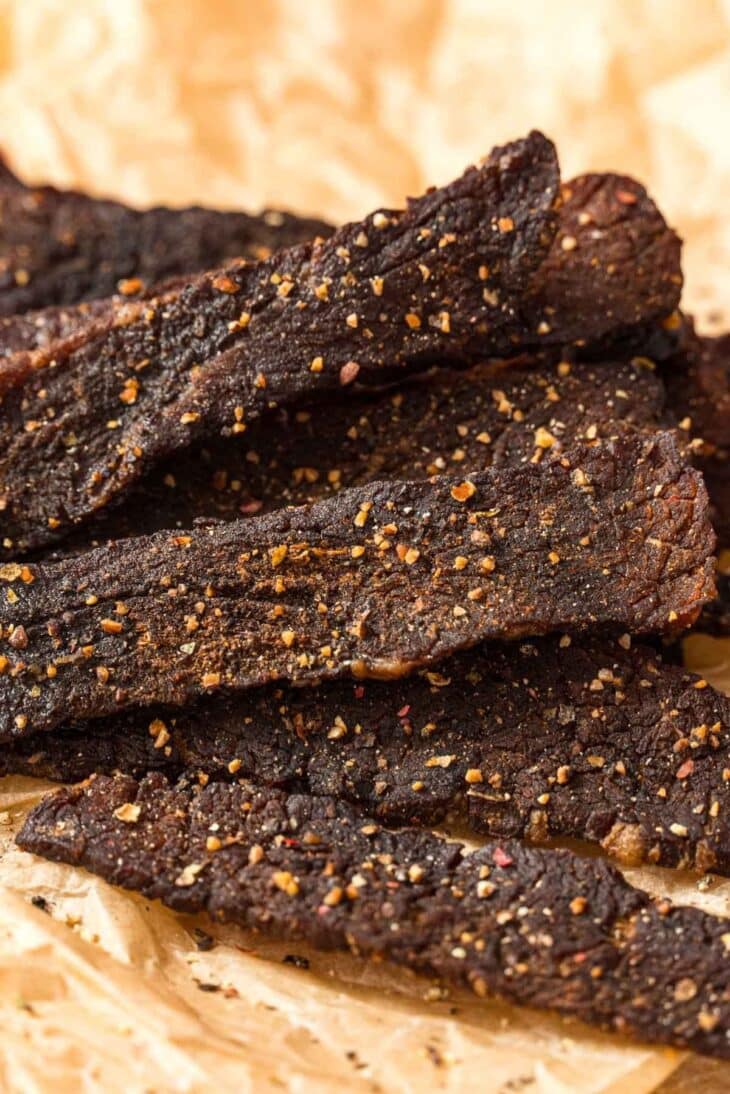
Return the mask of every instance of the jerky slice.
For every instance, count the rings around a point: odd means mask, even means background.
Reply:
[[[173,528],[188,528],[200,517],[230,519],[318,499],[376,479],[412,479],[538,461],[576,440],[616,435],[620,424],[655,430],[664,418],[664,388],[656,372],[641,363],[572,364],[540,365],[530,360],[523,366],[483,363],[466,370],[441,369],[431,375],[415,377],[394,390],[356,393],[348,400],[338,399],[272,412],[254,423],[242,436],[210,443],[163,465],[137,487],[121,507],[103,510],[96,519],[64,541],[63,552],[87,548],[93,542]]]
[[[730,334],[712,338],[696,336],[690,320],[685,319],[680,338],[680,348],[662,372],[667,389],[668,406],[677,422],[693,437],[692,447],[697,451],[696,465],[704,474],[712,506],[712,521],[722,546],[730,546]]]
[[[675,320],[658,325],[678,307],[681,288],[680,243],[642,187],[632,179],[612,174],[593,174],[580,177],[562,186],[557,232],[548,255],[535,274],[525,312],[525,322],[539,337],[541,346],[584,350],[589,347],[594,359],[601,345],[626,349],[631,341],[639,353],[662,357],[676,348],[670,332]],[[99,315],[118,306],[120,298],[11,316],[0,322],[0,358],[23,349],[37,349],[87,323],[91,308]],[[138,296],[134,282],[126,281],[125,292]],[[211,255],[209,266],[217,265],[222,258]]]
[[[672,313],[679,305],[682,283],[680,262],[681,240],[668,226],[643,187],[633,179],[615,174],[587,174],[564,184],[558,231],[547,259],[536,274],[529,306],[546,345],[600,347],[601,343],[615,346],[622,339],[633,339],[637,349],[657,338],[652,328],[665,318],[670,329],[678,323]]]
[[[558,179],[554,147],[538,133],[494,152],[480,168],[470,168],[460,179],[411,202],[405,212],[378,212],[359,223],[346,226],[325,242],[293,248],[257,264],[238,263],[206,275],[158,299],[137,303],[87,326],[45,351],[11,357],[0,372],[0,389],[5,391],[0,422],[0,495],[4,505],[3,538],[39,546],[55,531],[84,519],[130,487],[148,467],[206,435],[243,433],[248,421],[274,405],[322,397],[356,379],[382,382],[384,372],[440,358],[447,361],[504,352],[536,339],[513,308],[551,242]]]
[[[0,317],[55,305],[66,306],[116,293],[119,281],[140,281],[150,285],[177,274],[193,274],[237,256],[261,257],[269,252],[332,233],[331,225],[270,209],[257,216],[239,212],[224,212],[198,207],[175,209],[159,207],[139,211],[113,201],[95,199],[77,191],[61,191],[49,186],[26,187],[6,170],[0,180]]]
[[[348,800],[386,824],[436,825],[448,819],[495,837],[525,837],[538,843],[552,837],[590,839],[629,866],[647,862],[730,873],[728,750],[730,730],[730,700],[679,666],[666,665],[650,647],[632,647],[626,636],[618,642],[598,639],[572,644],[566,638],[505,645],[489,644],[453,657],[431,671],[396,682],[336,682],[313,689],[258,688],[244,694],[203,699],[181,711],[158,709],[128,712],[72,730],[38,734],[6,746],[0,755],[0,771],[76,781],[97,772],[141,775],[157,768],[172,773],[188,768],[215,778],[252,778],[259,784]]]
[[[730,973],[728,920],[656,900],[629,885],[611,865],[565,852],[532,850],[515,842],[493,843],[464,856],[462,846],[418,829],[390,832],[339,799],[287,795],[248,784],[212,784],[202,789],[183,780],[174,786],[155,773],[139,783],[128,777],[97,777],[84,786],[58,792],[32,810],[17,840],[22,848],[50,858],[85,867],[109,881],[186,912],[199,912],[286,939],[386,960],[470,988],[480,997],[492,992],[514,1002],[552,1009],[608,1029],[724,1057],[730,1056]]]
[[[646,438],[633,434],[615,440],[577,445],[558,458],[518,468],[485,471],[462,481],[445,477],[423,483],[374,483],[312,505],[189,532],[122,541],[52,565],[7,564],[0,572],[6,587],[0,646],[0,735],[7,737],[157,701],[181,706],[194,695],[215,688],[242,689],[278,679],[307,682],[350,674],[398,676],[489,637],[504,638],[608,624],[636,632],[680,628],[692,621],[714,591],[711,532],[702,478],[683,462],[669,433]]]
[[[717,577],[718,598],[707,604],[692,631],[711,635],[715,637],[730,637],[730,573],[721,573]]]
[[[678,421],[684,420],[686,429],[703,442],[703,456],[730,455],[730,333],[717,337],[700,337],[695,334],[688,320],[681,351],[672,359],[664,374],[669,404]]]

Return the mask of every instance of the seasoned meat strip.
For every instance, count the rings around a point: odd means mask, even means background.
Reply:
[[[6,169],[0,178],[0,317],[57,305],[66,306],[114,294],[121,282],[133,289],[135,281],[150,285],[178,274],[193,274],[239,256],[260,258],[273,251],[332,233],[330,224],[269,209],[255,216],[240,212],[225,212],[199,207],[134,209],[114,201],[96,199],[79,192],[24,185]]]
[[[681,350],[668,364],[662,375],[667,388],[668,404],[678,420],[685,419],[685,427],[697,438],[703,441],[703,456],[730,456],[730,333],[717,337],[696,336],[688,320]]]
[[[208,689],[243,689],[279,679],[301,683],[347,675],[398,676],[483,640],[609,626],[635,632],[678,629],[691,623],[714,591],[712,550],[714,545],[702,478],[681,459],[671,434],[631,434],[609,441],[585,442],[539,464],[476,473],[463,480],[442,476],[430,482],[373,483],[305,507],[176,534],[126,540],[53,564],[0,566],[6,588],[0,621],[0,735],[5,738],[156,701],[180,705]]]
[[[184,780],[174,785],[157,773],[138,783],[128,777],[97,777],[85,785],[51,795],[30,813],[17,840],[23,849],[88,869],[109,881],[186,912],[199,912],[277,937],[387,961],[471,990],[481,997],[491,992],[511,1001],[555,1010],[610,1030],[730,1058],[730,933],[727,920],[651,897],[628,884],[613,866],[564,851],[535,850],[514,842],[490,843],[469,855],[458,845],[420,829],[391,832],[341,799],[286,794],[247,783],[213,783],[202,789]]]
[[[613,174],[587,174],[564,184],[558,231],[547,259],[534,278],[530,309],[538,321],[545,344],[560,346],[613,345],[632,333],[637,353],[654,339],[653,325],[662,322],[670,332],[680,322],[673,312],[679,305],[682,283],[680,261],[681,241],[668,226],[644,188],[632,178]]]
[[[465,370],[441,369],[384,391],[359,393],[344,401],[334,397],[322,404],[276,410],[254,422],[242,436],[213,442],[167,462],[140,483],[121,507],[102,510],[98,517],[63,541],[64,555],[104,541],[171,528],[188,528],[199,518],[231,519],[315,500],[376,479],[415,479],[442,473],[470,472],[492,466],[511,466],[543,458],[578,439],[616,435],[620,424],[655,430],[664,419],[664,388],[656,372],[641,362],[549,365],[530,360],[521,365],[487,362]]]
[[[358,380],[382,384],[384,374],[435,359],[447,361],[511,351],[537,338],[515,311],[516,302],[548,249],[554,229],[558,173],[554,147],[536,132],[525,140],[494,151],[481,167],[470,168],[459,180],[412,201],[404,212],[380,212],[338,230],[328,241],[298,246],[259,263],[240,262],[203,276],[159,298],[130,305],[35,354],[19,354],[6,361],[0,373],[0,393],[4,392],[0,422],[0,497],[4,506],[3,538],[41,546],[54,531],[78,523],[127,490],[154,464],[209,435],[242,433],[250,421],[272,406],[321,398]]]
[[[524,837],[538,843],[552,837],[588,838],[628,865],[650,862],[730,874],[729,784],[730,700],[679,666],[664,664],[655,650],[617,640],[550,638],[515,644],[487,644],[453,657],[422,674],[397,681],[334,682],[317,688],[263,688],[237,695],[204,698],[182,710],[131,711],[69,730],[34,735],[5,746],[0,755],[0,771],[75,781],[97,772],[141,775],[158,768],[174,775],[187,768],[213,778],[252,778],[259,784],[347,799],[384,823],[434,825],[448,819],[493,837]]]
[[[595,355],[601,346],[614,350],[632,345],[635,351],[657,357],[671,351],[681,288],[680,242],[642,186],[632,179],[612,174],[591,174],[574,179],[562,187],[558,231],[547,256],[535,273],[526,302],[521,306],[527,327],[539,335],[539,345]],[[0,359],[22,349],[38,349],[84,325],[92,314],[100,315],[119,306],[124,296],[68,307],[55,307],[0,319]],[[122,283],[126,295],[150,294],[150,286],[130,278]],[[211,254],[208,265],[215,266],[234,253],[226,249],[219,255]],[[323,224],[319,235],[330,235]]]

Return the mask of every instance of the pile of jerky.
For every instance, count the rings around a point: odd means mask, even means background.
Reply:
[[[270,210],[259,217],[201,209],[139,211],[52,188],[28,189],[3,167],[0,195],[0,770],[82,782],[48,797],[26,819],[20,847],[88,870],[182,911],[198,911],[284,938],[387,960],[473,991],[548,1008],[639,1037],[730,1057],[730,923],[641,893],[604,859],[534,846],[560,836],[592,841],[624,864],[653,863],[730,874],[730,701],[681,665],[681,633],[692,627],[727,634],[729,608],[715,597],[716,534],[730,546],[730,338],[702,339],[680,310],[680,242],[643,188],[629,177],[595,173],[561,184],[554,146],[538,132],[498,149],[448,185],[339,229]],[[464,823],[488,841],[473,854],[431,832],[442,821]]]

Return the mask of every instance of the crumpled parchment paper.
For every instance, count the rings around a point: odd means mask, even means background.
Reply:
[[[730,6],[726,0],[555,0],[549,5],[509,0],[301,1],[211,0],[76,0],[0,0],[0,147],[23,176],[138,202],[192,202],[255,208],[268,203],[345,220],[449,178],[496,143],[540,126],[559,143],[564,177],[589,169],[615,169],[641,177],[685,238],[686,305],[708,330],[728,326],[730,144],[724,135],[730,108]],[[727,1090],[729,1067],[666,1049],[651,1049],[542,1015],[458,995],[427,1002],[431,984],[403,972],[265,942],[236,930],[178,916],[72,869],[32,858],[13,847],[13,832],[49,783],[15,778],[0,781],[0,1088],[10,1091],[267,1091],[335,1091],[483,1090],[535,1094],[646,1094],[650,1091]],[[693,877],[656,870],[630,871],[636,884],[730,915],[730,882],[715,880],[705,890]],[[686,658],[712,681],[730,690],[730,641],[697,640],[687,643]]]

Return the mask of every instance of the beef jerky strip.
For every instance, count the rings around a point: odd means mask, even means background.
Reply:
[[[703,471],[712,505],[712,519],[722,547],[730,545],[730,334],[714,337],[700,337],[695,333],[691,320],[684,318],[679,350],[667,363],[662,373],[667,389],[668,407],[677,422],[693,437],[692,446],[696,454],[695,464]]]
[[[628,866],[646,862],[730,873],[729,770],[730,700],[681,667],[665,664],[652,648],[633,646],[626,635],[619,642],[597,639],[574,644],[556,637],[518,644],[481,646],[439,664],[434,670],[396,682],[336,682],[313,689],[258,688],[242,695],[206,698],[182,710],[132,711],[74,729],[35,735],[5,747],[0,754],[0,771],[75,781],[98,772],[140,775],[159,768],[173,774],[187,768],[214,778],[246,778],[292,791],[345,798],[386,824],[465,822],[476,832],[501,837],[525,837],[538,843],[554,836],[593,840]]]
[[[545,345],[580,347],[614,345],[622,339],[634,342],[635,347],[651,345],[652,355],[668,339],[652,329],[658,325],[670,332],[680,324],[674,311],[679,305],[682,282],[680,262],[681,242],[640,184],[630,178],[613,174],[587,174],[564,184],[558,231],[547,259],[535,275],[528,306]]]
[[[718,598],[707,604],[692,631],[711,635],[715,637],[730,637],[730,573],[720,573],[717,577]]]
[[[510,350],[537,337],[515,313],[514,304],[546,253],[554,230],[558,175],[554,147],[535,132],[527,139],[494,151],[481,167],[469,169],[460,179],[411,202],[405,212],[380,212],[340,229],[330,240],[282,251],[264,263],[239,263],[199,278],[180,291],[126,308],[122,314],[90,325],[44,352],[10,358],[0,374],[0,386],[6,385],[0,422],[0,495],[4,503],[3,537],[40,546],[54,530],[80,521],[128,488],[153,464],[208,434],[244,432],[247,421],[273,405],[323,397],[357,379],[381,382],[384,371],[439,358],[448,361]]]
[[[0,317],[55,305],[65,306],[115,293],[120,281],[140,281],[150,285],[174,275],[189,274],[216,266],[227,259],[245,255],[259,258],[275,250],[331,233],[330,224],[269,209],[256,217],[242,212],[224,212],[198,207],[175,209],[159,207],[139,211],[113,201],[96,199],[75,191],[61,191],[49,186],[28,188],[12,178],[0,180]]]
[[[599,365],[562,363],[537,367],[485,364],[458,371],[442,369],[429,376],[413,378],[394,390],[358,393],[350,399],[275,411],[255,422],[243,436],[213,442],[161,466],[139,485],[120,508],[103,510],[98,518],[63,541],[63,553],[86,548],[92,543],[170,528],[189,528],[198,517],[229,519],[310,501],[377,479],[416,479],[446,472],[481,470],[489,466],[511,466],[540,459],[577,439],[615,435],[619,422],[641,428],[657,428],[664,416],[664,388],[655,371],[639,363],[608,363]]]
[[[170,785],[162,775],[152,774],[139,783],[128,777],[97,777],[87,784],[51,795],[30,813],[17,839],[22,848],[58,861],[83,866],[108,881],[162,901],[177,912],[207,912],[216,921],[230,922],[276,937],[387,961],[471,990],[481,997],[493,993],[510,1001],[554,1010],[613,1031],[730,1058],[730,934],[728,920],[652,898],[632,886],[610,864],[564,851],[535,850],[515,842],[491,843],[467,855],[462,846],[417,828],[391,832],[341,799],[291,795],[249,784]]]
[[[66,339],[95,320],[104,319],[114,315],[123,316],[125,306],[132,302],[151,298],[184,286],[191,275],[186,278],[177,277],[158,283],[149,290],[138,278],[120,282],[122,291],[114,296],[90,300],[75,305],[63,306],[53,306],[0,318],[0,370],[4,360],[22,351],[46,349],[57,341]]]
[[[730,549],[730,450],[725,454],[705,459],[698,459],[695,464],[703,474],[710,500],[712,524],[717,534],[719,546],[725,549]]]
[[[563,187],[557,234],[546,259],[534,275],[534,283],[524,309],[526,326],[539,334],[539,345],[570,349],[572,354],[589,346],[594,356],[602,343],[614,348],[630,339],[649,357],[665,355],[675,345],[665,329],[674,327],[681,286],[680,243],[642,187],[632,179],[609,174],[579,177]],[[23,349],[43,348],[54,338],[64,337],[88,321],[91,306],[98,315],[118,305],[119,298],[72,307],[52,308],[0,320],[0,358]],[[127,294],[139,292],[135,280],[122,283]],[[210,265],[217,265],[226,255],[211,256]]]
[[[643,437],[633,432],[614,441],[578,443],[559,458],[511,469],[491,469],[462,480],[443,476],[431,482],[377,483],[350,490],[313,505],[191,531],[126,540],[51,565],[8,564],[0,569],[6,588],[1,620],[0,733],[5,738],[156,701],[178,705],[211,688],[242,689],[282,678],[297,683],[347,675],[400,675],[482,640],[608,625],[635,632],[678,629],[692,622],[714,590],[711,530],[702,478],[681,459],[670,433]]]
[[[683,337],[681,350],[669,363],[664,373],[668,402],[678,421],[684,420],[686,429],[703,442],[703,456],[730,455],[730,333],[717,337],[700,337],[695,334],[688,320],[688,325]]]

